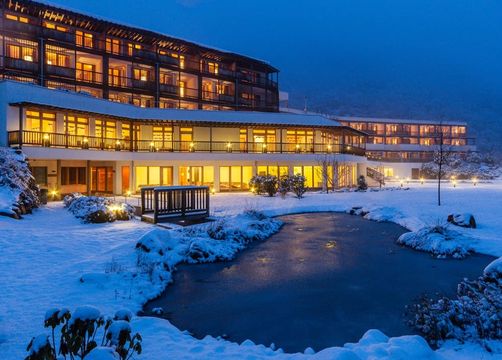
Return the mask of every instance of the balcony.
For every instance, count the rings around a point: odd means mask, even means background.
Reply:
[[[75,34],[68,32],[61,31],[53,29],[43,28],[43,33],[44,37],[55,40],[61,41],[70,44],[75,44]]]
[[[16,21],[5,19],[4,20],[4,30],[16,33],[21,33],[31,35],[37,35],[39,32],[39,27],[35,25],[23,23]]]
[[[156,87],[156,85],[155,81],[147,80],[135,79],[131,79],[132,87],[135,88],[149,90],[153,91]]]
[[[300,144],[273,142],[266,143],[250,142],[195,141],[174,141],[140,140],[131,141],[120,139],[104,139],[99,137],[72,135],[61,133],[46,133],[30,131],[9,131],[8,136],[9,146],[31,146],[51,148],[63,148],[93,150],[148,152],[182,152],[193,153],[197,152],[216,153],[227,153],[276,154],[280,153],[285,154],[347,154],[365,156],[365,149],[357,146],[346,144],[328,144],[316,143]]]
[[[6,68],[24,71],[35,72],[39,71],[38,70],[38,62],[30,61],[28,61],[21,59],[6,57],[4,59],[4,67]]]
[[[76,69],[72,68],[63,67],[54,65],[48,65],[47,63],[46,68],[46,73],[49,75],[65,78],[71,79],[75,79],[76,75]]]
[[[98,72],[86,70],[76,70],[76,80],[82,82],[94,84],[101,84],[102,82],[102,74]]]

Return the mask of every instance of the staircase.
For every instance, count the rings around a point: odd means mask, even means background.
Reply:
[[[385,185],[385,177],[383,173],[374,168],[368,167],[366,169],[366,176],[374,180],[379,183],[380,187],[381,186]]]

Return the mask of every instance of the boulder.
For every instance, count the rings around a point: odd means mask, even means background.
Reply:
[[[476,228],[476,223],[475,219],[473,215],[468,213],[465,213],[461,214],[452,214],[448,215],[447,221],[452,224],[458,226],[468,228]]]

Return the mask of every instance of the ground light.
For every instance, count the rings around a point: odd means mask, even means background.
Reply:
[[[128,196],[129,198],[132,194],[133,193],[129,190],[128,190],[124,193],[126,205],[128,202]]]
[[[55,190],[50,191],[50,195],[51,195],[53,201],[55,201],[58,194],[58,191],[54,189]]]
[[[210,191],[212,195],[215,195],[216,192],[214,188],[210,188],[212,189]]]
[[[404,182],[404,180],[402,179],[400,179],[400,187],[403,188]]]
[[[456,188],[457,182],[454,178],[452,181],[452,183],[454,188]]]
[[[478,182],[478,179],[477,178],[473,178],[472,181],[474,186],[476,186]]]
[[[423,185],[424,183],[424,179],[422,176],[420,179],[420,184]]]

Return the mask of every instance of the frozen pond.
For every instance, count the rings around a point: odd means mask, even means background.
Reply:
[[[492,258],[487,256],[475,255],[463,260],[437,260],[426,254],[395,245],[395,240],[406,229],[391,223],[376,223],[357,216],[335,213],[318,213],[283,216],[284,226],[281,231],[264,242],[255,243],[231,262],[180,266],[174,277],[175,281],[160,298],[147,304],[144,310],[150,315],[150,309],[161,306],[166,312],[164,316],[180,329],[189,331],[200,338],[206,335],[225,336],[232,341],[241,342],[246,339],[268,345],[272,342],[289,352],[302,351],[309,345],[316,350],[359,340],[366,330],[376,327],[391,336],[414,333],[404,322],[404,307],[425,292],[430,293],[454,294],[457,283],[465,277],[477,278]]]

